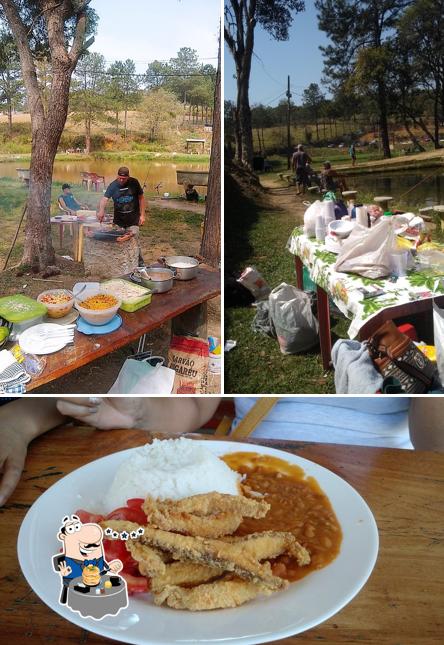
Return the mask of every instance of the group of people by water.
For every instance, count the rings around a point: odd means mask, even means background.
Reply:
[[[318,174],[311,168],[312,159],[305,150],[303,145],[299,144],[295,148],[292,158],[292,167],[295,173],[296,186],[298,195],[304,194],[307,188],[314,185],[319,187],[320,190],[324,192],[330,191],[335,192],[339,189],[343,191],[348,189],[345,178],[334,169],[329,161],[324,161],[322,171]],[[349,152],[352,161],[352,165],[355,165],[356,157],[355,149],[353,144],[351,144]]]

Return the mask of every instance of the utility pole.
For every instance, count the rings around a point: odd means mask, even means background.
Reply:
[[[286,94],[287,98],[287,151],[288,149],[287,156],[287,169],[290,169],[291,165],[291,148],[290,125],[291,107],[291,103],[290,82],[290,77],[288,74],[287,81],[287,90]]]

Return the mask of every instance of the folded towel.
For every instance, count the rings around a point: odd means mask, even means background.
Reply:
[[[335,370],[335,388],[337,394],[373,394],[382,389],[383,377],[376,369],[368,352],[367,345],[354,340],[338,340],[334,345],[332,349],[332,360]]]

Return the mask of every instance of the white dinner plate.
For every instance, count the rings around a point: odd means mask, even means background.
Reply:
[[[60,350],[72,341],[71,334],[61,326],[54,323],[41,323],[24,330],[20,335],[18,341],[23,352],[38,355],[44,355],[53,353]],[[56,334],[52,337],[50,336],[44,337],[47,332]]]
[[[313,476],[328,496],[342,528],[343,540],[340,553],[331,564],[290,585],[287,590],[265,597],[260,597],[238,608],[196,612],[181,611],[154,605],[149,594],[129,597],[129,605],[116,616],[97,621],[80,616],[58,602],[60,591],[60,577],[52,570],[52,556],[59,551],[60,544],[56,537],[63,517],[79,508],[97,510],[97,504],[111,484],[115,471],[123,460],[128,458],[134,449],[116,453],[90,463],[64,477],[39,497],[28,512],[21,526],[18,539],[18,555],[21,568],[29,584],[37,595],[52,609],[72,623],[103,636],[123,642],[144,645],[198,644],[203,645],[247,645],[269,642],[302,632],[323,622],[341,609],[356,595],[366,582],[374,566],[378,550],[378,534],[374,517],[362,497],[346,482],[330,471],[312,462],[291,454],[270,448],[239,443],[218,441],[205,441],[203,445],[218,455],[239,451],[251,451],[275,456],[302,467],[307,476]]]

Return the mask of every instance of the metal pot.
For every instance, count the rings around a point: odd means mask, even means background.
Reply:
[[[164,267],[143,267],[145,268],[138,267],[131,275],[132,280],[150,289],[154,293],[161,293],[169,291],[173,286],[174,272],[168,268]]]
[[[175,278],[179,280],[189,280],[195,278],[198,270],[199,262],[196,258],[187,256],[169,256],[158,259],[161,261],[169,268],[175,272]]]

